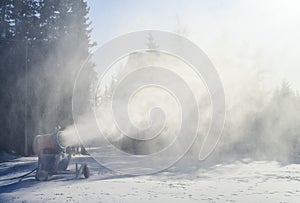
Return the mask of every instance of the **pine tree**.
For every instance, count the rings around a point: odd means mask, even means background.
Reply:
[[[12,11],[13,9],[12,0],[3,0],[1,1],[0,2],[0,39],[2,44],[5,39],[10,39],[12,36],[12,27],[11,23],[12,19]]]
[[[8,148],[10,144],[8,144],[9,140],[8,134],[9,132],[9,120],[7,119],[7,115],[9,107],[10,101],[9,102],[10,94],[7,88],[9,83],[10,73],[8,67],[9,63],[9,53],[13,53],[11,48],[13,43],[11,40],[13,35],[12,29],[13,31],[12,18],[12,11],[13,7],[12,4],[12,0],[4,0],[0,2],[0,92],[1,96],[0,105],[0,111],[1,115],[0,120],[0,125],[2,126],[2,130],[0,132],[0,151]]]
[[[149,33],[148,37],[147,38],[148,42],[147,45],[148,49],[157,49],[160,47],[155,43],[152,33]]]
[[[1,89],[2,97],[0,111],[2,115],[0,121],[3,128],[0,134],[0,151],[4,150],[8,151],[13,150],[19,153],[24,152],[24,136],[26,125],[28,129],[28,145],[32,142],[34,135],[41,133],[47,133],[54,129],[55,125],[59,124],[65,126],[72,123],[72,90],[76,74],[83,63],[89,54],[90,49],[93,45],[90,42],[89,20],[87,17],[89,10],[86,2],[82,0],[37,0],[33,1],[21,0],[4,0],[0,2],[0,43]],[[95,75],[93,68],[93,64],[89,61],[85,73],[87,80],[82,81],[82,96],[83,100],[81,106],[88,106],[89,102],[88,93],[90,86],[90,81]]]

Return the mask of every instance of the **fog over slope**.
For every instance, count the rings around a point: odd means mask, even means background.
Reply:
[[[300,42],[298,38],[300,30],[298,24],[300,17],[294,5],[299,4],[295,1],[269,1],[230,1],[226,5],[222,3],[208,4],[199,4],[193,1],[189,4],[185,4],[178,12],[166,9],[166,13],[173,18],[168,18],[168,24],[158,16],[165,16],[159,12],[157,16],[150,15],[149,9],[137,9],[127,15],[126,19],[112,19],[112,25],[108,29],[110,35],[104,41],[124,33],[145,29],[162,29],[176,32],[195,42],[209,57],[219,73],[225,89],[226,103],[226,121],[222,138],[211,158],[217,162],[244,158],[276,160],[284,162],[294,162],[299,152],[299,117],[298,113],[300,108],[298,91],[300,86],[297,76],[300,63],[295,53],[299,53]],[[135,109],[131,108],[136,115],[133,119],[138,123],[148,122],[149,117],[145,116],[145,109],[138,104],[149,104],[146,100],[157,93],[147,91],[148,96],[138,97],[133,102]],[[200,129],[205,131],[209,122],[211,108],[206,90],[199,90],[199,104],[203,105],[200,114],[205,121]],[[115,71],[108,73],[102,94],[112,95],[113,90],[120,80],[122,68],[118,67]],[[199,132],[199,139],[192,149],[190,155],[197,157],[203,136],[203,132]],[[113,127],[105,132],[113,136],[115,140],[122,140],[122,135]],[[159,99],[163,107],[171,101],[167,99]],[[178,123],[175,122],[167,128],[174,130],[178,128]],[[121,11],[126,8],[115,7],[115,12]],[[97,27],[93,38],[97,39]],[[93,21],[94,26],[102,20]],[[140,23],[149,21],[150,18],[152,23]],[[127,145],[134,148],[131,144],[125,143]],[[138,21],[136,16],[140,16]],[[105,111],[101,112],[106,115]]]

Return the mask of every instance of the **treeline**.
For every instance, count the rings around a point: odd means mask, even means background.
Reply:
[[[11,153],[21,154],[32,153],[31,146],[34,136],[39,134],[52,132],[57,125],[64,127],[72,123],[72,91],[75,78],[78,71],[90,53],[90,50],[93,45],[90,39],[90,22],[88,16],[89,9],[85,0],[0,0],[0,89],[1,93],[0,116],[0,151],[5,151]],[[88,106],[89,98],[90,80],[82,81],[82,107]],[[83,73],[90,79],[95,76],[93,68],[93,64],[89,61],[87,70]]]
[[[281,86],[277,89],[269,96],[262,92],[257,91],[257,94],[253,94],[227,111],[226,122],[222,138],[216,151],[213,155],[213,159],[217,160],[230,161],[246,158],[257,160],[273,160],[285,163],[300,163],[300,97],[298,93],[293,90],[287,82],[283,82]]]

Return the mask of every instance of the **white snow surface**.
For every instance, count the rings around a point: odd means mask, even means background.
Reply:
[[[74,172],[74,163],[88,163],[91,171],[91,177],[87,179],[81,178],[76,178],[74,174],[52,176],[49,180],[44,182],[36,181],[33,173],[21,179],[11,179],[14,177],[27,173],[36,167],[37,157],[23,157],[14,159],[0,163],[0,202],[109,202],[216,202],[300,202],[300,165],[295,164],[285,165],[270,161],[238,161],[228,164],[220,164],[208,167],[203,167],[199,166],[197,170],[187,170],[183,172],[179,170],[170,170],[152,175],[140,176],[132,176],[119,174],[104,168],[91,158],[86,156],[73,157],[69,169]]]

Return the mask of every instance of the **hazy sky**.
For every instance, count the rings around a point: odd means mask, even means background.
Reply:
[[[296,0],[191,0],[159,0],[155,1],[137,0],[87,0],[90,7],[90,18],[92,22],[92,39],[97,42],[98,46],[115,37],[129,32],[147,29],[165,30],[175,32],[179,29],[181,33],[194,42],[208,55],[218,70],[224,83],[225,89],[253,84],[253,80],[259,83],[259,87],[268,90],[277,86],[284,80],[289,81],[293,88],[300,90],[300,11],[300,1]]]

